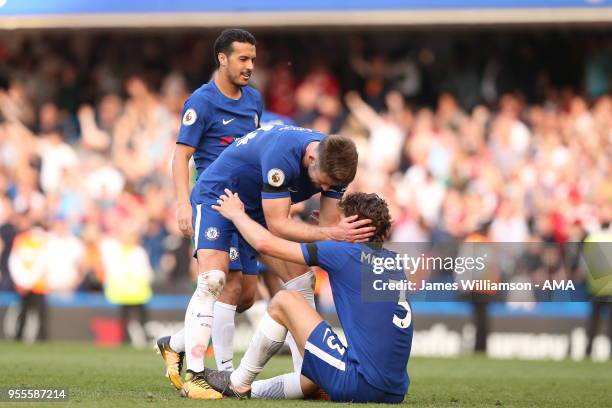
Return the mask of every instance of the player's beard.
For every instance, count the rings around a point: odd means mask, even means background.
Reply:
[[[241,71],[234,77],[232,82],[238,87],[242,87],[248,85],[249,82],[252,75],[252,72],[246,71]],[[246,79],[243,75],[243,73],[247,73],[248,77]]]

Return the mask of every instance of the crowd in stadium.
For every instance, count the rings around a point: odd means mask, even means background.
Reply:
[[[435,47],[397,58],[392,54],[368,53],[358,36],[350,40],[352,53],[339,71],[328,45],[321,44],[321,58],[294,57],[291,44],[263,39],[252,83],[266,96],[266,109],[289,117],[301,126],[353,137],[360,151],[360,170],[350,189],[379,192],[391,206],[395,222],[390,240],[408,242],[455,242],[475,238],[497,242],[563,242],[583,240],[589,233],[608,227],[612,214],[612,66],[609,45],[594,41],[577,86],[568,86],[543,69],[529,75],[524,71],[538,65],[532,54],[525,50],[525,64],[515,63],[509,70],[494,52],[465,61],[456,53],[449,66],[440,65]],[[177,36],[167,40],[59,37],[38,41],[34,38],[0,45],[0,119],[0,290],[59,292],[99,289],[108,281],[125,273],[137,274],[156,288],[181,291],[190,280],[190,242],[179,235],[174,212],[175,198],[170,176],[170,163],[184,101],[195,88],[207,81],[212,73],[210,41],[192,36]],[[536,280],[552,275],[579,278],[580,272],[540,262],[530,270]],[[86,43],[104,40],[99,47],[86,47]],[[433,89],[429,64],[436,75]],[[458,46],[454,53],[470,52]],[[576,73],[572,71],[570,85],[574,85]]]

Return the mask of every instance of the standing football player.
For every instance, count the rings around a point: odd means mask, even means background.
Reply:
[[[214,55],[218,70],[213,79],[195,91],[186,102],[182,114],[182,122],[176,145],[173,162],[173,175],[177,198],[177,219],[180,230],[185,236],[193,237],[192,223],[195,208],[190,201],[189,162],[193,156],[198,174],[202,173],[235,139],[256,129],[263,111],[262,97],[256,89],[247,86],[253,71],[256,55],[255,38],[249,32],[239,29],[227,29],[222,32],[214,43]],[[241,295],[245,298],[253,297],[255,292],[257,268],[256,264],[247,258],[241,257],[237,242],[237,237],[233,237],[230,252],[231,261],[226,285],[214,307],[214,322],[212,326],[212,338],[218,369],[232,369],[234,326],[235,311]],[[183,361],[185,346],[185,330],[170,336],[161,338],[156,342],[166,367],[166,375],[178,390],[183,384],[180,373]],[[188,355],[186,360],[203,360],[205,348],[201,353]],[[215,391],[209,390],[212,397],[219,396]]]
[[[405,276],[403,270],[375,271],[372,264],[363,259],[379,259],[381,265],[393,265],[396,254],[383,248],[382,244],[392,226],[387,204],[375,194],[355,193],[347,195],[339,204],[344,216],[358,215],[358,219],[370,219],[376,229],[369,245],[332,241],[321,241],[301,244],[276,237],[248,216],[238,195],[227,190],[213,207],[230,220],[245,240],[259,252],[291,262],[313,266],[318,265],[328,272],[334,301],[340,322],[346,336],[347,345],[342,344],[330,325],[296,292],[283,290],[273,298],[238,368],[233,372],[211,371],[206,377],[212,387],[227,396],[279,399],[296,399],[312,393],[320,387],[327,393],[332,401],[355,402],[401,403],[408,389],[409,379],[406,369],[411,350],[413,331],[411,307],[402,292],[391,292],[386,297],[367,298],[369,284],[380,280],[381,284],[393,282],[398,283],[397,277]],[[304,356],[301,372],[296,372],[261,381],[253,381],[266,363],[281,348],[288,331],[292,334]]]

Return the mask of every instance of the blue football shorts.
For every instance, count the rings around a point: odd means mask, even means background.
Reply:
[[[301,374],[305,376],[318,385],[329,395],[332,401],[341,402],[352,402],[365,403],[369,402],[388,403],[401,403],[404,399],[404,395],[391,394],[374,387],[369,384],[359,372],[359,363],[348,359],[348,347],[342,344],[337,335],[326,321],[322,321],[315,328],[309,336],[305,345],[304,357]]]

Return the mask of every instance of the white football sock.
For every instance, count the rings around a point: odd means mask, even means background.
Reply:
[[[261,372],[267,361],[282,347],[288,330],[282,325],[277,322],[266,312],[260,323],[239,366],[231,375],[231,384],[240,387],[250,387],[257,374]]]
[[[212,327],[212,340],[217,369],[223,371],[233,371],[233,348],[235,328],[235,322],[236,306],[217,301],[214,305],[214,317]]]
[[[299,292],[303,296],[313,309],[315,309],[314,292],[313,290],[315,281],[315,276],[314,271],[310,270],[305,273],[285,283],[284,285],[287,290],[291,290]],[[293,336],[289,333],[287,336],[286,342],[290,347],[294,372],[300,373],[303,361],[303,358]]]
[[[302,367],[303,361],[303,357],[300,351],[294,338],[291,333],[288,333],[286,339],[286,344],[289,346],[292,358],[293,368],[293,372],[300,373]]]
[[[300,380],[301,374],[298,372],[293,372],[264,380],[254,381],[251,388],[251,398],[256,399],[300,399],[304,397],[301,387]]]
[[[183,328],[178,332],[172,335],[171,336],[169,344],[171,349],[176,352],[178,353],[186,351],[185,350],[185,329]]]
[[[204,360],[207,349],[209,343],[213,319],[213,306],[225,283],[226,276],[224,272],[219,270],[211,270],[207,272],[199,274],[198,279],[197,287],[189,303],[185,317],[185,339],[186,361],[186,368],[195,372],[201,372],[204,368]]]

